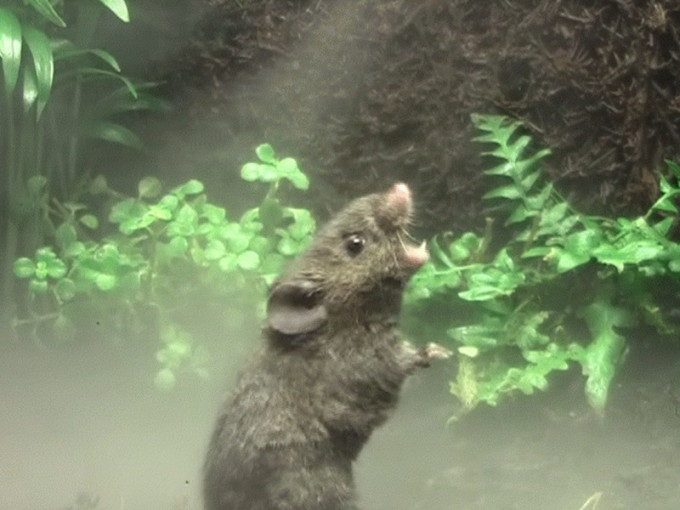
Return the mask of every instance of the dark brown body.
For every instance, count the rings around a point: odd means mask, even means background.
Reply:
[[[418,350],[398,339],[396,329],[403,289],[409,278],[428,258],[424,247],[408,246],[405,229],[411,212],[410,190],[400,183],[385,193],[371,195],[354,201],[321,231],[310,248],[275,285],[269,299],[264,347],[242,374],[219,417],[209,447],[205,468],[204,493],[206,510],[347,510],[358,509],[351,466],[373,429],[385,421],[396,404],[402,382],[416,367],[428,365],[431,359],[449,356],[446,350],[433,344]]]

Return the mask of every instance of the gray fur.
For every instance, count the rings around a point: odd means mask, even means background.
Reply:
[[[210,443],[205,464],[204,495],[206,510],[350,510],[358,509],[351,466],[373,430],[385,421],[396,405],[402,381],[417,367],[429,365],[431,359],[448,357],[451,353],[435,344],[419,349],[399,340],[396,330],[404,286],[420,264],[408,256],[406,229],[411,211],[410,193],[404,185],[396,185],[386,192],[357,199],[340,212],[317,236],[310,247],[273,286],[268,303],[268,319],[263,332],[265,345],[239,377],[237,386],[223,407]],[[360,237],[366,242],[356,254],[350,245]]]

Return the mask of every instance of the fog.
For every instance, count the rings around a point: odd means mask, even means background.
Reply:
[[[651,383],[644,383],[651,372],[677,377],[677,366],[665,357],[651,356],[642,362],[627,364],[615,390],[609,417],[598,421],[588,409],[577,383],[559,384],[552,393],[513,400],[496,409],[482,408],[456,422],[448,423],[454,403],[446,388],[455,371],[455,363],[443,362],[411,378],[405,386],[399,408],[388,423],[376,431],[359,458],[355,473],[363,508],[379,510],[512,509],[577,510],[581,508],[615,509],[624,508],[675,509],[680,496],[680,418],[672,398]],[[238,329],[217,331],[223,350],[213,360],[214,376],[206,382],[185,377],[175,391],[166,395],[153,388],[153,358],[127,344],[107,345],[92,339],[71,347],[44,351],[3,341],[0,368],[0,389],[4,412],[0,413],[0,510],[55,510],[95,508],[99,510],[200,510],[200,469],[212,423],[226,389],[233,383],[235,374],[257,342],[257,328],[242,324]],[[578,377],[564,377],[564,381],[578,381]]]
[[[401,403],[391,420],[375,432],[356,464],[355,475],[362,507],[368,510],[423,510],[478,509],[498,510],[675,509],[680,499],[680,395],[673,390],[680,381],[677,353],[656,355],[637,347],[616,382],[608,415],[598,419],[585,403],[579,374],[571,372],[560,377],[549,394],[514,399],[496,408],[484,407],[456,421],[449,420],[457,407],[447,388],[456,373],[455,360],[440,363],[409,379],[403,390]],[[216,412],[244,362],[259,343],[259,324],[255,312],[258,300],[251,298],[240,304],[223,303],[223,314],[196,326],[209,341],[211,378],[205,380],[186,375],[172,392],[163,393],[153,387],[155,343],[143,338],[123,338],[116,342],[81,337],[67,345],[39,347],[26,338],[0,340],[0,510],[201,510],[201,466]],[[257,108],[268,109],[267,94],[289,94],[290,101],[316,100],[315,87],[325,86],[324,78],[300,88],[290,80],[295,70],[275,65],[263,71]],[[361,72],[361,59],[353,57],[361,44],[320,55],[312,52],[322,39],[301,42],[298,57],[285,60],[290,64],[340,66]],[[317,38],[353,25],[352,9],[327,17],[340,25],[319,29]],[[235,87],[234,95],[249,93],[246,85]],[[243,143],[238,132],[234,134],[232,144]],[[304,126],[308,119],[296,119],[296,127]],[[165,160],[177,157],[166,149]]]

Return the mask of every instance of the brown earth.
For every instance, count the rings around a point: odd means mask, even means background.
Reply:
[[[425,208],[422,221],[429,231],[479,226],[484,215],[481,195],[489,186],[469,118],[472,112],[501,112],[523,120],[539,143],[554,149],[546,170],[559,188],[584,210],[607,213],[634,213],[646,208],[657,194],[657,172],[663,168],[663,159],[676,157],[680,151],[680,3],[670,0],[507,0],[500,2],[433,0],[410,2],[399,0],[271,0],[257,1],[207,0],[190,44],[164,65],[172,96],[181,101],[180,120],[194,137],[181,130],[189,154],[185,168],[212,168],[216,184],[228,185],[231,178],[214,169],[225,161],[248,161],[254,145],[269,140],[283,154],[296,156],[315,183],[317,206],[341,203],[342,199],[399,179],[410,182]]]

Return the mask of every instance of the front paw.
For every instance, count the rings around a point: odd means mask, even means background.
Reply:
[[[453,355],[452,351],[436,343],[430,343],[421,349],[421,354],[424,360],[428,365],[432,360],[447,359]]]

